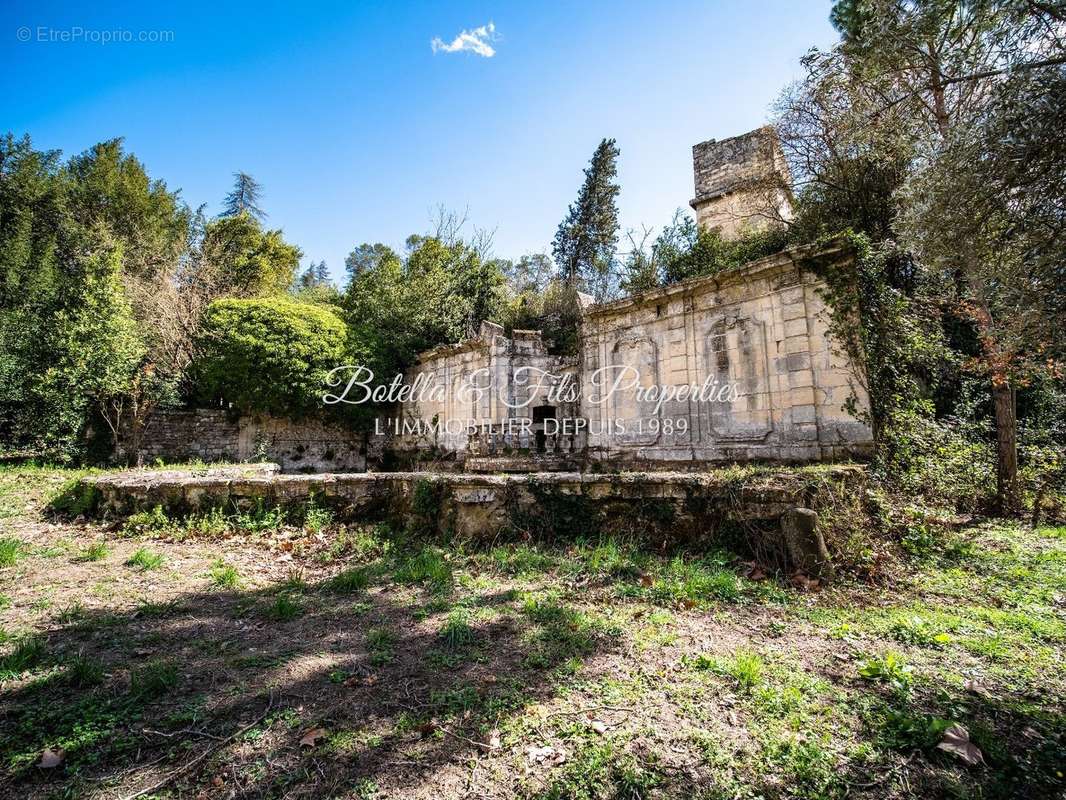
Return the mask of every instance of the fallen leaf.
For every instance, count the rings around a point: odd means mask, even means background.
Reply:
[[[645,573],[640,575],[640,585],[644,587],[651,587],[653,584],[653,578],[649,575]]]
[[[590,724],[591,729],[598,734],[605,734],[607,731],[607,726],[604,722],[597,720],[592,720]]]
[[[303,735],[299,743],[301,747],[314,747],[320,741],[328,736],[328,732],[322,728],[312,728]]]
[[[490,732],[487,743],[490,749],[499,749],[501,746],[501,732],[497,729],[495,729]]]
[[[60,747],[55,750],[45,749],[36,765],[40,769],[50,769],[55,768],[61,765],[65,758],[65,751]]]
[[[970,740],[968,730],[960,724],[954,722],[945,732],[943,738],[936,748],[957,756],[966,764],[972,766],[984,763],[983,754]]]
[[[696,601],[687,598],[682,601],[682,605],[686,610],[690,610],[696,607]]]
[[[423,738],[428,737],[435,733],[439,726],[438,722],[434,717],[428,721],[420,725],[417,730]]]
[[[532,746],[527,749],[527,757],[530,764],[560,765],[566,761],[566,753],[551,746],[538,747]]]

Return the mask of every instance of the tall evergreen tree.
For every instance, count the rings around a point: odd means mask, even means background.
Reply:
[[[617,198],[620,188],[617,182],[617,161],[620,151],[614,139],[603,139],[596,149],[588,167],[584,170],[585,180],[575,203],[570,205],[566,216],[559,226],[553,242],[553,254],[563,279],[570,286],[595,293],[602,300],[609,291],[619,230]]]
[[[268,215],[259,205],[263,193],[262,185],[251,176],[243,171],[234,173],[234,189],[225,197],[223,212],[219,215],[223,217],[236,216],[245,213],[260,221],[264,220]]]

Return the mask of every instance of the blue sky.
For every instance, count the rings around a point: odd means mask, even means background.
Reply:
[[[691,146],[698,141],[735,135],[763,124],[781,87],[799,75],[799,59],[809,47],[832,44],[828,2],[812,0],[653,2],[289,3],[60,4],[4,1],[0,29],[0,118],[3,129],[31,135],[36,146],[76,153],[103,139],[124,135],[128,148],[193,206],[205,203],[214,214],[238,169],[252,173],[264,186],[268,222],[339,277],[347,251],[362,241],[383,241],[398,248],[409,233],[426,231],[437,205],[468,213],[471,224],[495,230],[495,251],[505,257],[548,250],[556,227],[581,183],[581,171],[601,137],[619,140],[622,227],[661,226],[692,197]],[[82,39],[113,31],[164,31],[170,42],[61,41],[79,27]],[[469,49],[447,52],[458,36],[492,22],[493,31],[467,38]]]

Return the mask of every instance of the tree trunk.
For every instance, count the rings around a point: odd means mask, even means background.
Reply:
[[[1006,380],[993,381],[992,394],[997,440],[997,499],[999,513],[1005,516],[1016,515],[1020,508],[1016,430],[1016,421],[1013,389]]]

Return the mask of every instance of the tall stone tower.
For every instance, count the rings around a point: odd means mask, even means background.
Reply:
[[[720,141],[712,139],[693,146],[695,198],[689,202],[696,213],[698,225],[708,229],[717,229],[725,239],[735,239],[745,231],[758,230],[781,225],[792,218],[788,169],[773,127],[765,126],[754,131]]]

